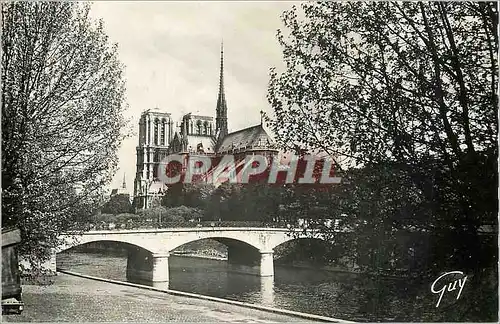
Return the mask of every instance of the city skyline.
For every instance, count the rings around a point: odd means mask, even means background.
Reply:
[[[158,108],[162,111],[171,113],[174,121],[180,120],[181,116],[190,112],[202,115],[215,116],[219,80],[220,44],[224,42],[225,63],[224,73],[228,114],[228,126],[230,132],[260,123],[260,111],[272,112],[266,99],[269,69],[273,67],[282,68],[282,51],[276,39],[276,30],[282,27],[280,14],[299,2],[252,2],[248,3],[234,2],[150,2],[146,3],[122,2],[93,3],[91,13],[94,18],[103,20],[110,42],[118,44],[118,55],[125,68],[127,109],[125,114],[133,135],[124,140],[118,152],[119,161],[117,171],[108,189],[121,187],[125,175],[128,192],[132,193],[136,166],[136,147],[138,143],[138,123],[141,113],[148,109]],[[126,19],[130,23],[123,24]]]

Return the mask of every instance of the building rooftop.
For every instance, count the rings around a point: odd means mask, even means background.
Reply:
[[[248,147],[274,148],[275,144],[274,142],[264,129],[261,124],[254,126],[250,127],[230,133],[223,138],[218,148],[218,152],[224,152],[247,148]]]

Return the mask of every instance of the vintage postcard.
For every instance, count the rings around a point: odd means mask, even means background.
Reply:
[[[498,322],[498,2],[339,1],[317,2],[253,1],[2,1],[1,70],[2,144],[2,320],[8,322],[187,322],[281,323],[292,322]]]

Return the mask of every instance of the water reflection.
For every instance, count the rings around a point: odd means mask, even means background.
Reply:
[[[260,277],[261,284],[260,287],[262,305],[263,304],[267,306],[274,306],[274,277]]]
[[[416,297],[414,289],[405,282],[377,281],[358,275],[275,266],[275,277],[262,277],[229,271],[227,261],[171,256],[169,260],[169,282],[151,284],[155,287],[176,290],[251,303],[356,321],[389,321],[394,320],[403,321],[418,317],[410,315],[414,310]],[[117,280],[126,281],[126,256],[113,256],[85,253],[64,253],[58,255],[58,267],[85,274]]]

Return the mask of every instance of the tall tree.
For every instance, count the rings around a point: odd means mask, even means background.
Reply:
[[[401,247],[386,244],[411,235],[397,236],[407,230],[416,235],[406,251],[398,251],[398,256],[420,249],[429,253],[416,254],[413,260],[423,256],[426,260],[412,264],[419,275],[432,274],[448,269],[459,269],[474,274],[474,282],[480,283],[484,269],[490,269],[496,278],[497,243],[482,233],[484,224],[491,225],[498,234],[497,160],[498,98],[498,8],[495,2],[321,2],[306,3],[282,14],[285,29],[278,31],[278,40],[282,47],[286,66],[283,71],[271,70],[268,98],[276,116],[268,119],[280,145],[286,148],[297,146],[323,151],[338,159],[337,168],[364,167],[364,171],[351,171],[343,175],[348,181],[343,183],[342,206],[352,223],[358,223],[354,233],[360,238],[354,243],[373,242],[369,250],[357,249],[364,254],[365,264],[375,263],[385,268],[390,260],[382,250]],[[382,262],[366,260],[383,256]]]
[[[477,229],[484,224],[497,224],[497,111],[498,101],[497,88],[498,14],[496,4],[485,2],[455,3],[387,2],[353,3],[324,2],[303,4],[301,13],[295,8],[282,15],[287,32],[278,31],[278,39],[284,50],[286,69],[280,74],[272,69],[268,97],[276,115],[271,124],[279,143],[285,147],[297,145],[323,150],[334,156],[348,158],[351,165],[361,166],[370,163],[387,163],[405,172],[420,191],[432,212],[421,216],[420,223],[434,230],[463,234],[477,242]],[[471,251],[464,250],[458,259],[467,258]]]
[[[125,135],[122,130],[127,123],[122,116],[124,108],[124,84],[121,64],[117,58],[117,46],[110,44],[103,30],[102,21],[94,22],[89,16],[90,6],[67,2],[9,2],[2,5],[2,225],[21,227],[23,241],[20,252],[30,255],[31,260],[44,259],[50,249],[59,243],[57,237],[61,232],[78,229],[78,223],[87,218],[95,207],[100,206],[103,186],[110,181],[117,164],[116,150]]]

